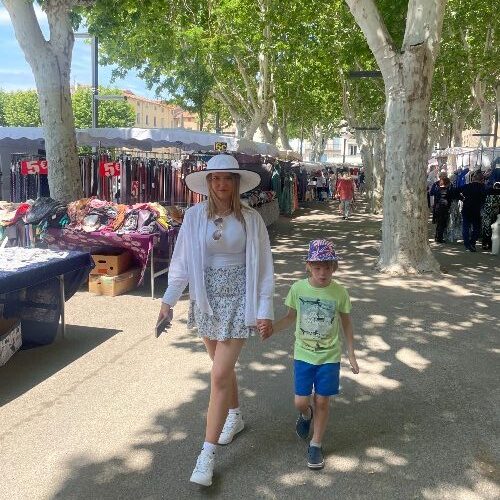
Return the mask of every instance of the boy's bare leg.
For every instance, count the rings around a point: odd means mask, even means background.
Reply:
[[[322,443],[322,439],[325,432],[328,420],[329,414],[329,407],[330,397],[321,396],[316,394],[314,396],[314,411],[313,434],[312,441],[316,443]]]
[[[301,396],[295,395],[295,406],[302,414],[304,416],[310,415],[309,408],[311,404],[310,397],[308,396]]]

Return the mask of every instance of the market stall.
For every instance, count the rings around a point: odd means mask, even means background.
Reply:
[[[43,239],[50,248],[65,249],[84,249],[93,254],[109,253],[118,249],[128,251],[132,254],[134,262],[138,269],[137,278],[134,284],[141,284],[149,261],[150,269],[151,296],[154,298],[156,278],[168,272],[168,268],[159,269],[155,261],[156,249],[162,249],[164,256],[163,260],[168,260],[172,253],[178,231],[177,226],[168,230],[153,234],[142,234],[135,232],[124,234],[118,234],[114,232],[94,232],[76,231],[65,229],[49,228]]]
[[[77,251],[63,252],[44,249],[35,249],[13,247],[0,249],[0,317],[8,319],[17,318],[21,321],[22,343],[25,348],[49,344],[54,340],[61,319],[63,337],[65,328],[64,309],[65,301],[70,299],[86,279],[94,265],[89,253]]]
[[[274,146],[215,134],[177,129],[90,129],[76,131],[78,144],[98,147],[98,153],[83,155],[80,159],[83,187],[86,198],[69,204],[67,220],[55,221],[46,217],[30,221],[24,228],[21,220],[18,224],[0,224],[0,231],[7,229],[12,240],[25,245],[33,245],[38,235],[46,246],[59,249],[83,249],[92,252],[127,250],[132,254],[134,265],[140,269],[138,283],[142,283],[147,263],[151,264],[151,293],[154,298],[154,279],[167,271],[181,218],[175,223],[157,224],[160,213],[166,209],[184,210],[189,206],[203,199],[185,188],[184,179],[189,173],[203,168],[210,157],[217,153],[213,151],[215,144],[221,145],[233,154],[244,168],[258,172],[262,179],[259,189],[248,194],[249,204],[261,213],[266,225],[272,224],[279,216],[280,209],[287,191],[295,209],[293,173],[288,191],[282,190],[278,198],[268,193],[272,172],[263,165],[263,159],[279,152]],[[26,200],[47,196],[47,172],[50,167],[42,156],[15,154],[10,169],[10,199],[24,206]],[[32,128],[0,129],[0,142],[17,140],[24,146],[32,141],[38,145],[43,138],[43,130]],[[148,210],[155,213],[151,221],[155,228],[131,228],[129,223]],[[185,152],[176,158],[160,153],[149,152],[152,148],[177,147]],[[105,149],[112,148],[140,148],[132,153],[119,149]],[[156,260],[167,265],[161,269],[156,269]],[[88,206],[89,210],[72,209],[82,204]],[[117,225],[111,222],[116,216],[122,223]],[[98,227],[91,226],[102,219],[106,220]]]
[[[159,148],[176,148],[180,151],[187,152],[202,152],[213,151],[216,145],[230,152],[248,155],[256,155],[277,157],[279,150],[272,145],[224,135],[183,129],[100,128],[96,129],[76,129],[77,145],[82,146],[90,146],[101,149],[105,152],[107,148],[123,148],[141,152],[143,157],[147,158],[144,153]],[[9,194],[10,190],[9,181],[12,158],[13,154],[21,153],[35,160],[39,159],[44,153],[44,135],[43,128],[37,127],[0,127],[0,199],[10,199]],[[101,167],[97,163],[96,170]],[[96,190],[92,195],[98,195]]]

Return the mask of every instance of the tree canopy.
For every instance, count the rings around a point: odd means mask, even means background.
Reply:
[[[8,92],[0,91],[0,124],[4,126],[11,126],[40,127],[41,123],[37,90],[25,90]],[[135,113],[133,107],[125,101],[103,101],[99,102],[99,127],[129,127],[135,124]],[[72,102],[76,128],[91,128],[92,100],[92,90],[88,87],[81,87],[72,92]],[[100,87],[98,92],[102,95],[115,95],[120,94],[121,90],[114,88]]]
[[[309,129],[321,122],[325,126],[337,125],[341,117],[341,88],[338,63],[339,35],[338,11],[346,9],[342,1],[330,2],[323,0],[293,2],[260,0],[221,0],[208,3],[192,0],[166,7],[163,1],[151,0],[139,9],[130,2],[122,1],[116,16],[109,16],[109,1],[100,2],[86,14],[89,30],[99,36],[103,54],[102,62],[118,64],[120,73],[135,68],[160,95],[200,113],[210,98],[215,99],[231,113],[233,120],[251,135],[259,128],[276,139],[280,129],[289,132],[304,128]],[[131,36],[121,37],[124,27]]]
[[[134,125],[135,121],[135,111],[131,104],[125,101],[111,101],[103,100],[99,101],[98,112],[98,119],[99,127],[130,127]],[[90,128],[92,125],[92,91],[90,87],[79,87],[72,95],[73,110],[75,118],[75,128]],[[117,95],[122,94],[120,90],[115,88],[99,87],[99,95]]]
[[[0,115],[3,115],[3,119],[5,126],[9,126],[16,127],[20,126],[27,127],[37,127],[41,126],[38,96],[36,90],[21,90],[13,92],[2,92],[0,99],[0,107],[3,108]]]

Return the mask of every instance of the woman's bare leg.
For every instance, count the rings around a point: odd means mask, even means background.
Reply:
[[[229,409],[234,409],[239,407],[239,400],[238,387],[236,375],[235,371],[233,368],[232,381],[232,389],[231,393],[229,397]],[[218,341],[215,340],[211,340],[207,338],[203,338],[203,340],[210,358],[213,362],[214,359]]]
[[[215,350],[211,375],[211,387],[210,400],[208,409],[205,441],[214,444],[218,442],[228,411],[231,402],[233,402],[232,395],[235,388],[234,383],[234,368],[245,341],[244,339],[231,339],[226,341],[217,342]]]

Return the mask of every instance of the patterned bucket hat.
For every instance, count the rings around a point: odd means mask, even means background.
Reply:
[[[341,259],[336,254],[333,243],[327,240],[318,239],[320,240],[314,240],[309,243],[309,249],[307,258],[307,262],[330,261],[337,261]]]

